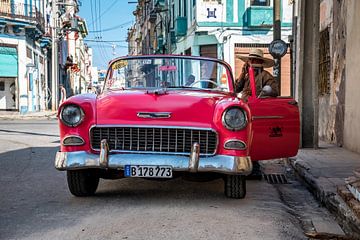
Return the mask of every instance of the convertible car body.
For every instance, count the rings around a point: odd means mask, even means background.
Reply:
[[[58,170],[66,170],[69,189],[76,196],[86,196],[95,194],[100,177],[109,179],[127,177],[162,178],[171,178],[179,176],[190,176],[195,177],[208,174],[224,178],[224,195],[234,198],[244,198],[246,193],[246,183],[245,176],[251,173],[253,161],[296,156],[299,143],[299,112],[296,102],[292,98],[276,97],[255,97],[255,85],[252,68],[250,68],[251,86],[254,94],[244,101],[234,92],[234,80],[230,66],[226,62],[208,58],[184,56],[154,56],[134,56],[115,59],[110,63],[103,89],[99,93],[76,95],[65,101],[59,108],[59,119],[61,146],[56,155],[55,166]]]

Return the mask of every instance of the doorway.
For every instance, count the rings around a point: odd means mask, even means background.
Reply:
[[[16,78],[8,78],[0,77],[0,110],[15,111],[16,109],[16,97],[17,99],[16,92],[16,83],[15,85]]]

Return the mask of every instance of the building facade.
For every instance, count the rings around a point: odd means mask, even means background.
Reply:
[[[0,0],[0,110],[18,111],[24,113],[57,108],[60,98],[59,84],[65,85],[67,97],[78,93],[84,93],[91,82],[92,56],[92,50],[83,42],[88,33],[85,20],[78,16],[79,8],[79,2],[75,0]],[[57,43],[58,61],[52,63],[52,48],[54,39]],[[53,78],[53,70],[58,78]],[[54,108],[52,100],[56,99]]]
[[[360,46],[360,32],[359,28],[360,20],[360,2],[355,0],[342,1],[330,0],[321,0],[319,8],[320,15],[319,28],[319,77],[315,79],[315,83],[318,89],[317,93],[318,107],[318,131],[320,140],[342,146],[353,151],[360,153],[360,106],[357,102],[358,98],[358,90],[360,86],[359,78],[360,72],[358,65],[360,58],[357,50]]]
[[[273,38],[273,0],[154,0],[150,1],[140,1],[135,12],[136,22],[128,34],[132,37],[131,50],[138,50],[136,54],[163,53],[168,53],[211,57],[224,60],[232,66],[236,77],[240,75],[242,63],[237,56],[241,54],[248,54],[251,48],[261,48],[268,57],[268,47]],[[281,37],[285,42],[289,42],[289,37],[292,33],[292,1],[281,1]],[[290,82],[291,71],[290,48],[288,54],[282,59],[282,72],[281,93],[285,96],[291,95]]]
[[[50,94],[48,85],[49,75],[49,52],[50,42],[49,13],[47,7],[48,1],[30,0],[2,0],[0,3],[0,110],[7,110],[18,111],[22,113],[44,110],[48,108],[48,102]]]
[[[92,53],[92,49],[87,46],[84,42],[84,40],[88,34],[86,20],[78,16],[79,10],[79,2],[76,0],[66,0],[63,5],[60,5],[59,9],[61,13],[59,30],[60,28],[59,47],[60,56],[59,59],[59,83],[65,87],[67,97],[77,94],[86,93],[88,87],[91,83]]]

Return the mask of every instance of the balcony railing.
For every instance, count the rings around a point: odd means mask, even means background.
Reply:
[[[34,6],[28,5],[30,4],[16,3],[8,3],[0,2],[0,17],[5,17],[15,19],[19,19],[29,21],[34,24],[36,24],[38,28],[42,31],[44,31],[45,25],[45,20],[43,16],[39,10]]]

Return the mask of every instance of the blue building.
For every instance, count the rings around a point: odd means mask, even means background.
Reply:
[[[143,36],[148,32],[153,34],[148,39],[157,39],[153,45],[144,36],[143,37],[142,49],[151,49],[159,53],[168,53],[203,56],[212,57],[224,60],[232,66],[235,76],[239,76],[242,67],[242,63],[236,56],[240,54],[247,54],[251,48],[260,48],[264,51],[265,55],[269,55],[268,47],[273,38],[273,0],[154,0],[147,3],[151,6],[139,5],[140,9],[150,9],[146,17],[143,11],[139,11],[142,19],[149,19],[150,23],[153,18],[153,29],[150,27],[149,31],[142,30]],[[292,33],[292,23],[293,1],[287,0],[281,0],[281,17],[282,39],[287,43],[289,37]],[[282,95],[290,95],[290,52],[283,58],[282,71],[282,84],[281,88]],[[150,46],[143,46],[148,42]],[[161,18],[156,16],[161,14]]]
[[[49,96],[49,86],[48,79],[50,64],[49,66],[48,48],[51,44],[49,23],[50,19],[50,13],[48,5],[48,0],[2,0],[0,3],[0,110],[8,110],[19,111],[22,113],[47,109],[47,99]]]

